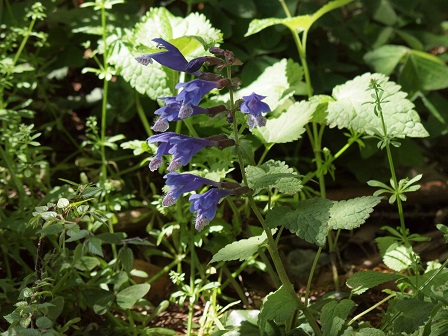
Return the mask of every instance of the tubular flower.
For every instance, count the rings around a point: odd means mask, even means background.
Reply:
[[[205,147],[212,146],[219,146],[221,142],[202,138],[196,138],[178,134],[173,132],[167,132],[165,133],[159,134],[152,136],[147,139],[147,143],[157,143],[159,146],[155,156],[154,156],[149,165],[150,170],[153,171],[159,168],[163,162],[162,156],[168,154],[173,155],[173,159],[168,167],[168,171],[173,171],[188,164],[194,154],[195,154]]]
[[[201,231],[205,226],[209,224],[211,220],[215,217],[218,203],[223,197],[234,194],[234,190],[213,188],[202,194],[194,194],[189,197],[189,201],[192,203],[190,207],[190,212],[196,213],[196,222],[195,226],[196,230]]]
[[[213,89],[217,88],[219,89],[225,86],[228,80],[209,81],[198,79],[188,82],[183,83],[179,83],[174,87],[177,89],[182,88],[182,90],[179,94],[176,99],[183,102],[184,105],[198,105],[202,98]]]
[[[136,57],[137,62],[145,66],[149,64],[154,60],[158,62],[158,63],[174,70],[191,73],[197,76],[199,76],[202,72],[195,70],[192,72],[188,71],[187,68],[188,62],[179,50],[175,46],[161,38],[156,38],[151,41],[156,42],[158,47],[163,47],[167,49],[160,52],[149,54],[145,54],[141,56]]]
[[[252,95],[242,97],[244,101],[241,105],[240,109],[242,113],[249,114],[248,121],[250,131],[256,126],[261,127],[266,125],[266,118],[261,114],[266,112],[270,112],[270,109],[268,105],[261,101],[267,96],[262,96],[255,93],[250,94]]]
[[[165,175],[164,177],[166,180],[166,185],[170,187],[169,192],[165,196],[162,202],[162,206],[169,206],[174,205],[177,200],[182,194],[193,191],[199,188],[203,185],[211,185],[217,187],[221,186],[221,183],[188,173],[182,174],[176,172],[172,172]]]
[[[160,116],[155,123],[152,129],[157,132],[163,132],[167,130],[169,126],[169,122],[184,119],[193,115],[204,114],[208,114],[210,110],[193,105],[191,105],[188,113],[181,114],[181,109],[184,113],[186,109],[182,109],[182,102],[180,102],[174,97],[166,97],[158,99],[165,101],[165,105],[154,112],[155,114]]]

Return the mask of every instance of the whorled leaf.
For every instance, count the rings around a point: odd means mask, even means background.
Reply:
[[[258,319],[258,324],[263,332],[264,332],[267,321],[271,320],[277,322],[285,322],[298,307],[297,303],[288,291],[282,286],[278,290],[267,295],[264,301],[259,314]]]
[[[278,118],[268,118],[265,126],[253,129],[253,133],[265,143],[285,143],[294,141],[300,138],[305,131],[305,126],[312,118],[313,114],[316,110],[318,104],[313,104],[307,101],[303,101],[295,103],[288,108],[286,112],[282,113]]]
[[[330,209],[330,215],[329,226],[335,230],[340,229],[352,230],[361,226],[370,215],[373,210],[373,207],[380,203],[382,197],[374,196],[365,196],[352,199],[340,201],[335,201]]]
[[[397,137],[425,137],[429,135],[423,126],[420,121],[420,117],[414,109],[414,104],[406,98],[407,93],[400,91],[400,86],[393,82],[386,76],[382,74],[374,74],[366,73],[351,80],[342,85],[336,86],[333,90],[334,101],[328,103],[328,110],[327,121],[330,127],[346,128],[354,130],[360,133],[374,134],[374,129],[382,131],[381,118],[374,113],[374,104],[368,103],[373,101],[372,92],[369,88],[371,79],[375,79],[384,91],[384,98],[388,101],[382,104],[383,115],[387,129]]]
[[[275,207],[268,212],[266,216],[266,225],[271,228],[274,228],[283,225],[290,231],[306,241],[322,246],[325,244],[328,228],[327,224],[330,217],[330,209],[333,203],[332,201],[322,198],[315,198],[299,202],[297,206],[294,210],[286,206],[281,206]]]
[[[276,188],[279,192],[287,194],[293,194],[301,190],[302,184],[296,172],[282,161],[270,160],[259,166],[247,166],[246,171],[249,187],[256,190],[263,189],[269,189]]]

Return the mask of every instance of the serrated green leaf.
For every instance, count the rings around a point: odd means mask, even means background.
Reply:
[[[258,324],[263,332],[264,332],[267,321],[285,322],[298,307],[297,303],[288,291],[282,285],[278,290],[267,295],[264,301],[259,314],[258,319]]]
[[[284,162],[280,161],[270,160],[259,166],[247,166],[246,170],[249,187],[253,189],[269,189],[276,188],[279,192],[287,194],[294,194],[302,189],[302,184],[297,173],[295,173],[293,169],[288,167]]]
[[[210,262],[226,261],[237,260],[241,261],[246,260],[258,251],[260,245],[264,243],[267,238],[264,231],[261,235],[245,239],[240,240],[227,245],[221,249],[215,254]]]
[[[132,32],[122,33],[123,36],[113,35],[109,37],[108,43],[113,46],[113,52],[109,59],[110,63],[116,66],[119,74],[134,88],[140,93],[146,95],[155,100],[162,97],[175,95],[174,87],[177,83],[177,76],[175,71],[162,66],[156,62],[147,66],[140,65],[134,58],[140,54],[150,52],[155,46],[151,39],[161,38],[175,45],[187,58],[205,55],[209,55],[208,49],[222,41],[222,35],[219,30],[213,28],[205,16],[198,13],[192,13],[185,18],[173,16],[165,7],[153,7],[136,27]]]
[[[392,312],[395,313],[399,312],[399,316],[393,320],[393,328],[395,332],[399,333],[403,333],[411,334],[415,331],[427,321],[428,321],[431,315],[433,309],[435,305],[431,302],[423,301],[412,298],[407,299],[403,299],[396,302],[391,308]]]
[[[290,88],[296,86],[302,81],[303,75],[303,68],[292,60],[282,59],[282,60],[265,69],[263,73],[253,82],[249,85],[242,88],[234,93],[234,99],[240,99],[255,92],[266,97],[263,101],[268,104],[271,110],[272,111],[283,104],[288,99],[294,95],[294,91]],[[219,95],[212,97],[212,101],[217,101],[227,103],[229,100],[229,93],[223,95]]]
[[[148,293],[149,289],[150,289],[150,285],[145,283],[146,284],[139,284],[128,287],[121,291],[117,295],[117,303],[121,308],[125,309],[129,309],[139,300]]]
[[[363,293],[369,289],[386,282],[396,280],[402,277],[400,274],[395,274],[378,272],[374,271],[364,271],[356,273],[347,280],[347,286],[352,289],[352,294],[359,295]]]
[[[414,109],[414,104],[405,97],[408,95],[400,90],[400,86],[389,80],[388,77],[382,74],[373,74],[367,73],[351,80],[342,85],[336,86],[333,90],[333,96],[336,100],[328,103],[328,110],[327,121],[330,127],[346,128],[354,130],[360,133],[374,134],[373,129],[382,130],[381,119],[375,115],[373,104],[367,103],[372,101],[372,90],[369,89],[371,79],[376,80],[381,86],[384,91],[384,95],[388,101],[382,104],[383,116],[388,130],[393,130],[393,134],[398,137],[425,137],[429,135],[423,126],[420,121],[420,117]]]
[[[373,207],[380,203],[382,197],[372,196],[366,196],[353,199],[340,201],[335,201],[330,209],[330,213],[329,226],[335,230],[340,229],[352,230],[361,226],[370,215],[373,210]]]
[[[333,202],[327,199],[319,198],[315,198],[299,202],[295,210],[285,206],[281,206],[275,207],[268,212],[266,216],[266,225],[271,228],[283,225],[293,233],[311,243],[315,243],[319,246],[324,246],[328,232],[328,228],[327,224],[330,216],[330,209],[333,203]]]
[[[322,330],[324,336],[331,336],[338,335],[341,330],[350,311],[356,304],[351,300],[347,299],[343,299],[341,302],[332,301],[323,306],[322,311],[321,318]]]
[[[305,125],[309,123],[312,118],[313,114],[316,110],[317,105],[311,103],[306,101],[300,101],[302,102],[297,102],[290,106],[287,111],[283,113],[277,118],[268,118],[265,126],[253,129],[253,133],[265,143],[285,143],[294,141],[300,138],[305,131]]]

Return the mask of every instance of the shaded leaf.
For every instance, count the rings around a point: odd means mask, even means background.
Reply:
[[[378,272],[374,271],[364,271],[356,273],[347,280],[347,286],[352,289],[352,294],[359,295],[363,293],[369,289],[386,282],[396,280],[402,277],[400,274],[395,274]]]
[[[403,299],[398,301],[390,307],[392,311],[395,315],[398,311],[400,315],[393,320],[393,328],[395,332],[401,333],[403,332],[409,334],[413,333],[415,331],[427,321],[428,321],[431,315],[433,309],[435,305],[431,302],[423,301],[412,298],[407,299]]]
[[[271,320],[277,322],[285,322],[298,307],[297,303],[288,291],[282,285],[278,290],[267,295],[265,299],[261,308],[260,313],[258,317],[258,324],[263,332],[264,332],[267,321]]]
[[[341,330],[350,311],[355,305],[355,304],[352,300],[344,299],[341,302],[332,301],[323,306],[322,311],[321,318],[322,330],[324,336],[331,336],[338,335]]]
[[[139,300],[148,293],[149,289],[150,289],[150,285],[145,283],[146,284],[139,284],[128,287],[124,289],[117,294],[117,303],[121,308],[125,309],[129,309]]]

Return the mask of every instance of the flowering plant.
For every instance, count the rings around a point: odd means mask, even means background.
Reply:
[[[198,77],[189,82],[180,82],[175,87],[180,91],[176,97],[164,97],[160,98],[166,104],[155,112],[159,117],[152,128],[156,132],[164,132],[168,130],[170,121],[180,120],[200,114],[206,114],[213,116],[221,112],[227,112],[227,121],[237,127],[235,114],[238,110],[248,115],[248,123],[250,131],[255,127],[262,127],[267,123],[263,113],[271,112],[269,106],[261,100],[267,97],[253,93],[247,96],[243,96],[241,101],[235,102],[230,102],[229,106],[222,105],[206,108],[198,106],[200,102],[211,90],[227,88],[231,91],[239,85],[239,79],[231,77],[231,67],[242,63],[229,51],[214,47],[209,51],[216,56],[205,56],[196,58],[188,62],[179,50],[172,44],[160,38],[152,39],[162,51],[137,57],[136,60],[143,65],[148,65],[154,60],[163,65],[175,70],[188,73]],[[191,213],[196,213],[196,222],[195,227],[199,232],[215,217],[218,204],[222,198],[232,195],[240,195],[248,191],[248,187],[233,183],[222,183],[203,178],[192,174],[181,174],[173,172],[188,164],[193,156],[203,148],[214,146],[220,149],[232,146],[238,145],[238,132],[234,132],[232,139],[225,135],[218,135],[205,138],[196,138],[172,132],[167,132],[151,136],[147,139],[148,143],[156,143],[158,147],[156,154],[148,165],[152,172],[163,165],[163,155],[174,155],[167,169],[171,172],[165,176],[170,190],[161,203],[165,206],[173,205],[183,193],[194,191],[204,184],[215,187],[200,195],[191,195],[189,199],[192,203],[190,209]],[[215,73],[203,72],[199,69],[205,64],[214,68],[218,72],[227,67],[227,78]]]

